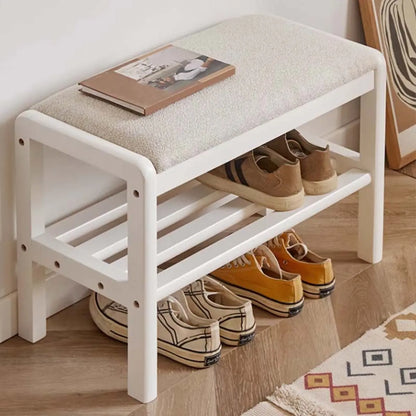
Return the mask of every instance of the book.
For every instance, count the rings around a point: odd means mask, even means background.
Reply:
[[[133,59],[78,83],[81,91],[129,109],[143,115],[149,115],[162,108],[204,88],[220,81],[234,74],[236,70],[234,66],[204,55],[172,45],[169,45]]]

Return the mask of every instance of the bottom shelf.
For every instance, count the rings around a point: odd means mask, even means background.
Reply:
[[[295,210],[284,212],[267,211],[267,215],[253,219],[255,213],[265,214],[265,208],[231,194],[214,190],[195,181],[177,189],[175,193],[162,196],[157,208],[158,228],[157,265],[164,265],[158,276],[157,299],[159,300],[180,289],[195,280],[241,255],[280,233],[290,228],[366,186],[371,182],[371,174],[357,169],[352,169],[338,176],[338,187],[328,194],[315,196],[307,195],[303,206]],[[127,214],[126,192],[122,191],[115,195],[74,214],[48,227],[46,233],[34,239],[34,260],[45,266],[53,269],[54,260],[58,263],[62,274],[94,290],[104,282],[104,295],[114,295],[115,284],[125,283],[128,277],[127,232]],[[231,228],[232,232],[226,237],[219,239],[218,235]],[[180,260],[169,266],[165,266],[179,257]],[[247,226],[247,220],[252,221]],[[206,247],[200,248],[203,243]]]

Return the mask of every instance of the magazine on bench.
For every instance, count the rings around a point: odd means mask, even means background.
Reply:
[[[83,81],[79,83],[81,92],[98,97],[136,112],[143,115],[148,115],[187,96],[228,77],[235,73],[235,67],[231,65],[192,51],[171,45],[164,47],[133,59]]]

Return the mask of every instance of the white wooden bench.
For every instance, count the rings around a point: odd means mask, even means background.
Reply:
[[[143,402],[149,402],[157,396],[157,333],[156,302],[267,240],[359,190],[359,233],[358,257],[374,264],[382,259],[383,220],[385,93],[385,62],[377,51],[280,18],[268,16],[247,16],[228,21],[173,43],[236,65],[236,75],[147,117],[141,117],[105,102],[80,94],[75,86],[56,94],[20,115],[16,122],[16,145],[19,335],[34,343],[46,335],[45,280],[44,268],[53,270],[128,307],[128,394]],[[339,146],[330,145],[340,173],[337,189],[326,195],[306,197],[303,207],[289,212],[269,212],[250,224],[190,255],[168,268],[157,272],[158,265],[196,246],[257,212],[265,213],[264,208],[232,195],[210,189],[191,180],[215,167],[232,159],[357,97],[361,98],[360,153]],[[47,227],[43,216],[42,165],[42,150],[46,145],[124,180],[127,189]],[[158,239],[157,232],[172,228]]]

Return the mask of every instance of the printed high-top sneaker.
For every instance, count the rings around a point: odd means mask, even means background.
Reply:
[[[216,168],[209,172],[197,178],[200,182],[217,189],[235,194],[245,199],[259,204],[277,211],[285,211],[295,209],[302,205],[304,198],[304,194],[300,170],[300,165],[297,160],[293,162],[286,159],[278,154],[270,155],[266,154],[259,149],[255,150],[225,164]]]
[[[264,152],[266,147],[270,150],[269,155],[278,154],[293,162],[300,160],[302,181],[305,193],[314,195],[327,193],[333,190],[337,187],[337,175],[332,165],[329,152],[329,147],[324,148],[313,144],[309,142],[296,130],[291,131],[275,139],[261,147]]]
[[[253,339],[256,326],[253,314],[251,302],[238,296],[217,281],[209,277],[205,277],[184,288],[182,292],[185,295],[188,306],[193,313],[201,317],[209,319],[216,319],[219,321],[221,341],[225,344],[234,346],[239,345],[244,345]]]
[[[273,254],[266,246],[262,245],[253,251],[249,252],[216,270],[211,273],[212,276],[219,280],[232,291],[240,296],[251,300],[253,304],[278,316],[285,317],[294,316],[300,312],[304,303],[301,279],[299,274],[295,274],[286,272],[281,269],[278,262]]]
[[[202,368],[215,364],[220,359],[221,345],[218,320],[199,318],[185,309],[177,299],[171,296],[161,301],[157,304],[158,332],[158,353],[191,367]],[[127,328],[127,308],[97,293],[91,293],[89,308],[93,320],[100,330],[109,336],[123,342],[127,342],[128,333]]]
[[[301,274],[304,295],[307,297],[318,298],[327,296],[334,290],[335,282],[331,259],[322,257],[308,249],[308,248],[293,229],[272,239],[265,243],[271,250],[278,260],[282,268],[289,272]]]

